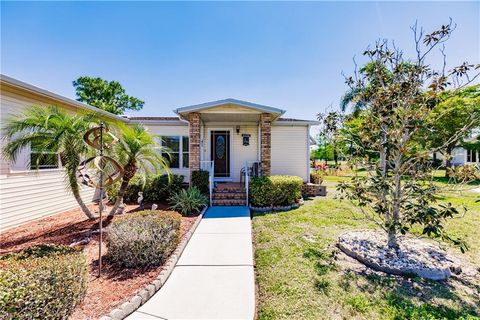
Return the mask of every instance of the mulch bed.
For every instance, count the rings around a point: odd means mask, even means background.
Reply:
[[[94,232],[100,226],[98,217],[94,220],[88,220],[80,208],[65,212],[30,222],[21,226],[10,229],[0,234],[0,254],[17,251],[30,246],[40,244],[58,244],[69,245],[89,238],[91,240],[86,244],[80,245],[86,257],[90,271],[90,277],[86,297],[75,309],[70,319],[96,319],[125,302],[139,290],[154,280],[162,270],[162,266],[143,269],[121,269],[111,268],[107,263],[103,262],[102,271],[102,276],[98,278],[98,245],[99,238],[98,233]],[[181,226],[181,237],[183,238],[196,220],[197,215],[182,217]],[[139,210],[138,205],[126,205],[124,215]],[[107,227],[117,216],[103,218],[103,227]],[[159,204],[158,210],[168,209],[166,204]],[[89,208],[98,216],[97,207],[93,205]],[[106,245],[102,242],[102,257],[106,252]],[[150,205],[146,204],[144,209],[150,209]]]

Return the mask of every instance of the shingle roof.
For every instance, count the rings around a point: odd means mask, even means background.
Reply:
[[[179,117],[128,117],[128,119],[135,120],[152,120],[169,121],[178,121],[179,119]]]

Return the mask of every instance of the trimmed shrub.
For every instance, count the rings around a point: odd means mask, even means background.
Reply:
[[[107,247],[107,253],[106,258],[113,266],[130,268],[162,265],[176,247],[180,239],[180,235],[181,215],[175,212],[169,211],[147,211],[147,210],[126,215],[113,221],[108,228]]]
[[[129,183],[124,196],[124,203],[136,203],[138,198],[138,193],[144,191],[149,185],[152,177],[147,177],[146,180],[142,179],[141,177],[137,175],[132,178]],[[116,201],[117,194],[120,187],[120,182],[116,182],[116,183],[106,188],[106,192],[108,200],[112,203]],[[145,198],[145,193],[144,196]]]
[[[145,189],[144,196],[146,201],[165,201],[174,194],[178,192],[182,189],[182,185],[184,180],[184,177],[180,175],[171,175],[170,179],[169,181],[168,175],[159,175],[152,178],[150,182]]]
[[[249,199],[252,206],[257,207],[280,206],[286,206],[294,204],[296,200],[301,198],[301,193],[303,182],[302,178],[295,176],[273,176],[265,177],[264,176],[252,178],[249,187]]]
[[[86,260],[82,252],[78,250],[64,246],[46,245],[40,245],[0,257],[0,319],[66,319],[75,307],[84,297],[86,293],[88,280],[88,272]]]
[[[198,188],[194,187],[189,187],[191,188],[181,190],[181,191],[173,195],[169,200],[171,206],[170,208],[179,212],[185,215],[201,212],[200,211],[208,204],[209,200]]]
[[[193,171],[191,175],[191,185],[199,189],[201,193],[205,195],[209,195],[209,172],[204,170],[196,170],[198,171]]]

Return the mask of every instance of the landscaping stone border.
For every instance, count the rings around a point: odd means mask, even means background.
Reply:
[[[454,258],[448,255],[448,253],[433,245],[418,239],[399,236],[398,240],[402,248],[402,252],[389,256],[386,253],[386,234],[376,232],[369,230],[357,230],[346,232],[340,235],[337,245],[341,251],[372,269],[390,274],[402,276],[414,275],[432,280],[443,280],[448,279],[451,275],[451,270],[456,270],[458,274],[461,270],[461,267],[457,265]],[[378,249],[382,249],[382,252],[372,251],[372,248]],[[405,252],[413,251],[410,255]]]
[[[157,278],[140,290],[134,296],[117,308],[111,310],[109,314],[101,317],[100,320],[122,320],[135,311],[142,305],[146,303],[167,281],[177,263],[180,256],[188,243],[203,217],[205,212],[210,207],[205,207],[200,214],[190,229],[185,235],[177,247],[164,264],[164,268],[157,277]]]

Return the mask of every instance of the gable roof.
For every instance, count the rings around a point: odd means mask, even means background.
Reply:
[[[286,111],[281,109],[259,104],[241,100],[230,98],[219,100],[204,103],[200,104],[177,108],[174,112],[179,115],[192,112],[199,111],[216,107],[228,104],[232,104],[243,107],[260,111],[261,112],[266,112],[276,114],[278,117],[284,114]]]

